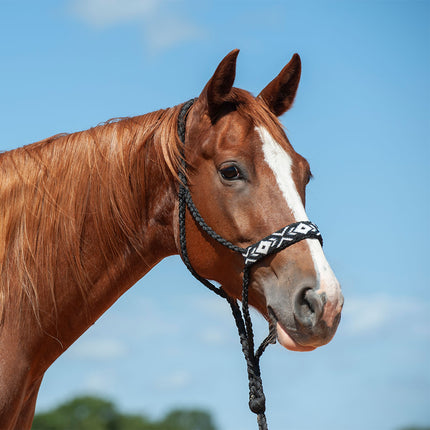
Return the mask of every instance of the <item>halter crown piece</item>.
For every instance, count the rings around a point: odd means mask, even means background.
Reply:
[[[302,240],[312,238],[318,239],[322,246],[322,238],[317,226],[309,221],[302,221],[291,224],[279,230],[247,248],[242,248],[235,245],[223,238],[207,225],[194,204],[188,187],[185,172],[187,167],[182,148],[182,168],[179,172],[179,223],[181,256],[184,263],[194,277],[216,294],[226,299],[230,305],[238,331],[243,353],[247,363],[249,387],[249,409],[256,414],[259,430],[267,430],[267,423],[265,415],[265,396],[263,390],[259,361],[262,354],[268,345],[276,342],[276,321],[271,320],[269,324],[269,333],[255,352],[254,345],[254,337],[248,302],[249,275],[251,266],[267,256],[278,252]],[[186,240],[185,217],[187,207],[194,220],[206,234],[229,249],[239,253],[244,257],[244,263],[241,308],[236,300],[228,295],[223,289],[215,286],[196,272],[192,266],[188,256]],[[188,112],[195,100],[191,99],[182,106],[178,118],[178,135],[183,145],[185,145],[185,135],[186,119]]]

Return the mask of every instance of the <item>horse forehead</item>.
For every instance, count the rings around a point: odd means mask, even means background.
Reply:
[[[275,126],[271,124],[264,124],[258,125],[249,118],[234,112],[219,121],[213,130],[217,149],[241,149],[246,151],[250,151],[249,154],[255,156],[256,152],[260,152],[265,143],[265,139],[263,139],[260,130],[265,130],[267,136],[271,136],[272,140],[276,141],[280,147],[294,159],[297,154],[295,152],[284,133],[277,130]]]
[[[258,140],[260,149],[263,156],[263,160],[267,163],[269,158],[273,159],[280,168],[285,163],[285,168],[292,170],[302,165],[303,157],[295,151],[285,134],[265,125],[256,125],[253,130]]]
[[[198,120],[194,122],[194,136],[196,141],[200,142],[201,148],[204,158],[212,158],[218,154],[226,152],[238,152],[252,159],[257,163],[264,158],[262,149],[265,142],[259,130],[263,129],[267,131],[266,135],[271,137],[290,157],[295,165],[296,159],[301,157],[295,152],[281,126],[276,124],[271,120],[263,117],[265,115],[259,115],[259,120],[252,119],[252,106],[247,109],[249,112],[245,115],[238,111],[234,110],[221,117],[214,123]]]
[[[276,178],[278,185],[282,188],[293,188],[297,190],[304,177],[304,171],[310,170],[307,160],[295,151],[286,137],[284,139],[264,126],[256,126],[255,131],[258,135],[261,146],[261,165],[267,167]]]
[[[223,154],[228,154],[232,156],[236,154],[246,155],[249,157],[255,157],[255,151],[260,144],[257,134],[254,129],[254,125],[249,121],[233,113],[223,117],[206,129],[202,128],[196,141],[200,142],[201,150],[204,158],[210,159]]]
[[[217,134],[217,143],[222,147],[232,145],[239,147],[242,146],[249,146],[254,140],[252,138],[254,134],[254,126],[251,121],[243,117],[236,112],[233,112],[226,116],[218,122],[216,130]]]

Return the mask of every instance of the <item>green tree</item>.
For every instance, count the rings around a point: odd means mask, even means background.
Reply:
[[[112,402],[101,398],[89,396],[75,398],[62,404],[48,412],[36,414],[32,426],[32,430],[216,430],[210,414],[204,411],[196,410],[182,410],[178,409],[172,411],[159,421],[153,421],[141,415],[126,414],[120,413]]]
[[[166,416],[160,423],[160,430],[216,430],[215,426],[211,417],[207,412],[196,410],[192,410],[186,411],[177,409],[170,412]]]
[[[45,413],[37,414],[33,422],[32,430],[124,430],[136,430],[147,429],[143,426],[149,422],[142,417],[134,416],[128,416],[126,417],[119,413],[113,403],[104,399],[94,397],[86,396],[84,397],[79,397],[65,403],[50,411]]]

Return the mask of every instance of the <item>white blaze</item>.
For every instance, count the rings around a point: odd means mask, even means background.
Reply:
[[[298,192],[292,176],[292,160],[289,155],[264,127],[255,127],[263,144],[262,147],[265,160],[273,172],[280,190],[293,214],[295,221],[308,221],[304,206]],[[336,303],[340,295],[340,286],[333,272],[326,259],[319,241],[314,239],[306,239],[306,243],[308,244],[315,268],[319,290],[326,293],[329,302]]]

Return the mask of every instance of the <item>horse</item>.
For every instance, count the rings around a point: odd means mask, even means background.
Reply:
[[[183,141],[178,135],[178,118],[182,110],[181,105],[138,116],[112,120],[81,132],[57,135],[0,155],[0,429],[31,429],[39,386],[48,367],[124,293],[165,257],[181,253],[178,193],[184,178],[196,208],[207,224],[229,243],[243,250],[286,225],[308,221],[305,209],[305,188],[311,176],[309,163],[293,149],[278,118],[292,107],[300,80],[301,60],[297,53],[256,98],[245,90],[234,87],[238,50],[233,50],[221,61],[212,76],[186,113]],[[273,324],[275,334],[281,345],[290,350],[308,352],[332,340],[339,323],[343,302],[340,286],[324,255],[320,242],[310,237],[259,259],[249,269],[248,302]],[[187,209],[183,221],[186,228],[187,259],[200,277],[217,281],[230,300],[243,300],[241,289],[244,273],[243,256],[208,235]]]

